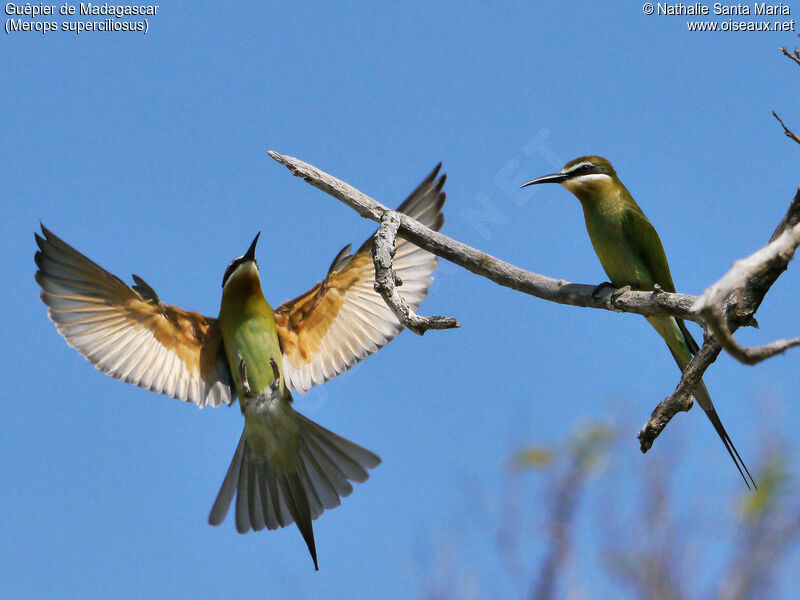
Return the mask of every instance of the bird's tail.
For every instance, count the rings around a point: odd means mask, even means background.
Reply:
[[[704,383],[700,380],[694,392],[695,397],[724,444],[726,449],[737,468],[745,483],[749,489],[753,488],[758,489],[755,481],[741,457],[724,427],[714,407],[707,389]]]
[[[258,531],[266,528],[272,530],[295,523],[303,536],[317,570],[318,566],[312,523],[324,510],[338,506],[341,498],[354,491],[350,481],[364,482],[369,476],[366,470],[380,465],[380,458],[368,450],[341,437],[293,411],[298,430],[296,451],[292,460],[271,461],[250,449],[244,431],[209,516],[210,525],[222,524],[235,494],[236,498],[236,527],[239,532]]]
[[[697,353],[699,348],[686,327],[684,321],[671,318],[651,317],[647,320],[659,333],[666,342],[673,357],[681,370],[685,370],[693,355]],[[694,396],[718,434],[749,490],[757,487],[755,481],[734,445],[731,439],[720,420],[705,384],[701,379],[694,392]]]

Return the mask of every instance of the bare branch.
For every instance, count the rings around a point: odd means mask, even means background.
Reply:
[[[798,243],[788,250],[800,220],[800,188],[788,208],[789,209],[773,235],[769,245],[742,261],[738,261],[729,273],[700,296],[695,306],[705,319],[712,336],[704,341],[703,346],[684,371],[675,392],[658,405],[638,435],[642,452],[647,451],[672,417],[679,412],[690,410],[692,392],[707,369],[716,359],[723,347],[737,358],[748,364],[752,364],[789,348],[800,344],[800,339],[777,341],[762,347],[749,349],[743,348],[733,339],[731,331],[751,320],[761,301],[778,276],[785,270]]]
[[[752,348],[744,348],[734,339],[728,325],[727,311],[729,302],[751,282],[756,281],[764,272],[784,271],[794,256],[795,249],[800,245],[800,224],[786,229],[766,246],[746,258],[735,262],[731,270],[718,281],[701,294],[692,309],[705,318],[707,324],[722,347],[739,361],[748,364],[754,364],[800,344],[800,338],[789,340],[779,340],[763,346]]]
[[[775,111],[772,111],[773,116],[776,118],[783,128],[785,135],[799,144],[800,144],[800,138],[794,133],[784,124],[783,120],[779,117]]]
[[[698,315],[690,310],[697,297],[685,294],[669,293],[662,291],[625,291],[618,293],[612,287],[596,293],[598,286],[572,283],[531,272],[499,259],[428,228],[406,215],[398,213],[399,231],[407,239],[420,247],[478,275],[488,278],[498,284],[545,300],[568,305],[639,314],[647,316],[669,315],[702,323]],[[331,195],[352,208],[363,217],[379,222],[390,209],[342,181],[296,158],[269,151],[271,157],[288,168],[295,176],[302,177],[311,185]]]
[[[372,252],[375,269],[375,279],[374,288],[381,296],[397,317],[400,322],[410,330],[419,335],[423,335],[428,329],[447,329],[460,327],[460,323],[455,318],[445,317],[423,317],[416,314],[397,290],[397,285],[402,285],[392,267],[392,259],[396,250],[395,242],[400,222],[397,211],[387,211],[383,215],[379,229],[375,236]]]
[[[749,348],[741,346],[735,339],[727,328],[723,326],[718,326],[724,321],[721,319],[716,319],[708,323],[723,348],[736,359],[745,364],[752,365],[772,357],[794,347],[800,346],[800,337],[788,339],[779,339],[764,345]]]
[[[780,248],[786,249],[787,238],[781,238],[797,228],[800,221],[800,187],[771,239],[770,244],[747,259],[745,265],[750,271],[739,271],[739,277],[732,275],[741,261],[721,280],[702,294],[698,301],[708,302],[709,313],[699,311],[706,319],[710,336],[682,374],[680,383],[673,394],[660,403],[638,435],[642,452],[646,452],[674,415],[691,407],[691,394],[706,370],[716,359],[723,347],[739,359],[749,364],[755,358],[757,362],[800,343],[798,340],[782,340],[760,348],[746,349],[739,346],[732,337],[732,331],[753,321],[753,316],[770,287],[785,270],[792,257],[794,249],[788,252],[775,252]],[[706,295],[715,290],[715,301]]]
[[[786,213],[774,231],[769,241],[771,242],[778,238],[787,228],[791,228],[800,223],[800,187],[798,187],[797,191]]]
[[[754,315],[765,295],[775,281],[786,268],[800,239],[800,189],[768,246],[738,264],[747,268],[734,277],[727,276],[704,293],[706,300],[701,304],[698,298],[686,294],[668,293],[657,287],[652,291],[635,291],[571,283],[524,270],[430,229],[404,214],[397,213],[340,180],[296,158],[270,151],[269,155],[296,175],[348,205],[363,217],[382,223],[383,234],[391,237],[398,233],[421,248],[498,284],[542,299],[562,304],[638,314],[647,316],[666,315],[697,322],[706,327],[706,319],[710,316],[716,319],[715,326],[719,339],[710,336],[684,372],[674,393],[659,404],[639,434],[642,452],[646,452],[674,415],[691,407],[692,393],[708,367],[718,356],[723,346],[735,355],[737,343],[731,344],[730,333],[739,327],[755,323]],[[393,281],[389,263],[381,275],[386,281],[375,285],[400,320],[407,319],[403,306],[392,300],[397,290],[392,291]],[[760,360],[795,345],[800,345],[800,340],[781,340],[765,348],[741,349],[749,360],[754,356]],[[376,274],[382,267],[375,254]],[[724,307],[721,313],[714,307]]]
[[[794,49],[794,53],[792,53],[785,47],[781,47],[780,50],[783,54],[795,62],[800,66],[800,49],[796,48]]]
[[[645,453],[651,448],[653,443],[673,417],[679,412],[688,411],[692,406],[693,391],[701,380],[706,370],[717,358],[722,348],[720,344],[712,339],[704,340],[703,345],[684,370],[679,383],[674,392],[657,406],[637,436],[640,442],[640,450]]]

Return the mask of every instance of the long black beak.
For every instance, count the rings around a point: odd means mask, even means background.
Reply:
[[[244,260],[249,261],[255,261],[255,253],[257,242],[259,238],[261,232],[259,231],[256,235],[251,244],[249,248],[243,257]]]
[[[568,179],[568,175],[559,172],[559,173],[550,174],[538,177],[520,186],[520,189],[529,186],[537,184],[548,183],[561,183]]]

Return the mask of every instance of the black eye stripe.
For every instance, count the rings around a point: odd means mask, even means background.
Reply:
[[[243,257],[238,258],[233,260],[228,266],[224,274],[222,283],[222,287],[224,287],[226,282],[238,266],[244,262]]]
[[[570,172],[574,176],[579,176],[591,174],[607,174],[607,169],[601,165],[596,165],[589,163],[585,163],[573,168]]]

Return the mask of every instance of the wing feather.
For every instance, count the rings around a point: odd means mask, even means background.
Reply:
[[[193,402],[199,406],[229,404],[234,400],[230,376],[222,347],[222,336],[216,319],[163,304],[149,285],[138,277],[134,277],[137,289],[132,288],[73,248],[42,226],[42,236],[34,234],[39,248],[35,256],[38,269],[35,278],[42,289],[40,297],[48,307],[48,314],[59,332],[71,346],[100,370],[120,380],[185,401]]]
[[[675,288],[664,249],[658,234],[653,226],[638,206],[636,205],[627,209],[623,223],[623,228],[626,238],[635,250],[640,260],[644,264],[650,279],[659,285],[664,291],[675,292]]]
[[[337,255],[326,278],[306,293],[279,306],[274,313],[283,355],[284,378],[289,388],[304,393],[311,387],[322,383],[342,373],[367,356],[384,346],[400,332],[403,327],[374,288],[374,268],[371,253],[373,241],[373,235],[349,258],[344,250]],[[427,295],[437,263],[437,257],[398,236],[393,266],[403,283],[398,291],[415,311]],[[446,175],[439,176],[439,164],[398,209],[433,230],[440,230],[444,222],[442,210],[445,200],[443,189]]]
[[[637,205],[626,213],[626,218],[622,224],[627,238],[636,250],[650,277],[665,291],[675,293],[675,288],[663,245],[654,227]],[[699,346],[688,330],[684,321],[676,318],[676,322],[692,355],[698,352]]]

